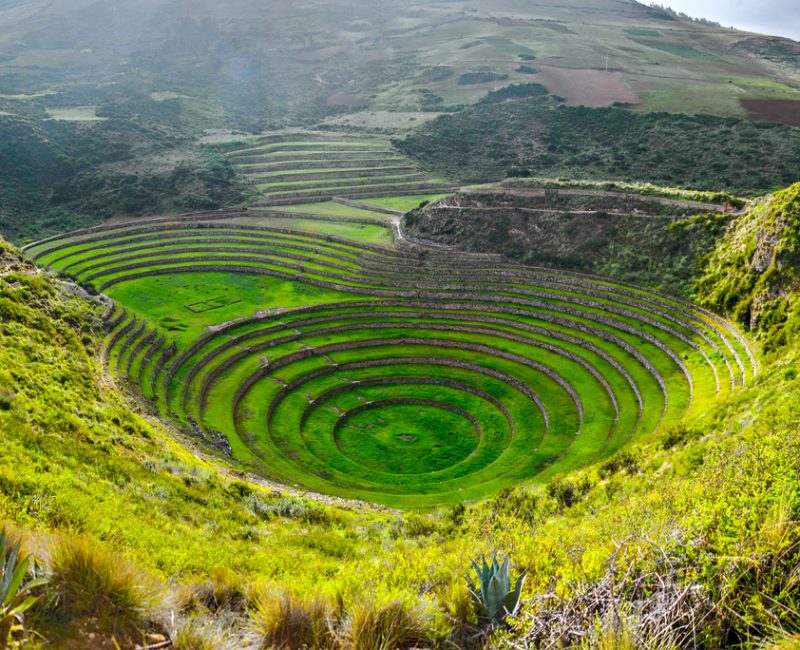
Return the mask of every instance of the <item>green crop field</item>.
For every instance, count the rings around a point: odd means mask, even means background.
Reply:
[[[161,218],[142,223],[121,223],[80,231],[32,245],[26,251],[37,261],[113,298],[104,362],[163,414],[260,474],[280,482],[323,493],[407,508],[423,508],[481,498],[521,481],[541,481],[607,456],[664,426],[700,412],[755,376],[755,363],[747,344],[732,325],[683,301],[643,289],[590,277],[505,263],[493,257],[417,248],[400,239],[393,248],[373,235],[391,236],[384,225],[338,221],[335,215],[247,211]],[[400,207],[405,199],[379,200],[379,204]]]

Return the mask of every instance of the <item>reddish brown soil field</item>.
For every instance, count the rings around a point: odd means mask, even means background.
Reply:
[[[587,69],[571,69],[546,66],[537,66],[539,70],[535,80],[545,85],[550,92],[565,98],[567,105],[574,106],[582,105],[592,107],[609,106],[616,102],[635,104],[641,103],[641,98],[625,83],[622,72],[606,72],[601,70]]]
[[[783,123],[790,126],[800,126],[800,101],[794,100],[762,100],[745,99],[740,100],[742,105],[748,113],[751,119]]]

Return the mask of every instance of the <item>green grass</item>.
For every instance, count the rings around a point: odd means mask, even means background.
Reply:
[[[134,282],[118,284],[108,290],[108,294],[119,303],[159,324],[167,322],[173,327],[178,326],[183,328],[172,336],[179,342],[187,344],[204,332],[208,326],[266,309],[289,309],[294,307],[355,299],[351,296],[299,283],[238,273],[200,272],[138,279]],[[184,306],[209,296],[232,296],[242,301],[220,309],[195,314]]]
[[[332,201],[325,201],[325,202],[283,206],[277,209],[283,212],[299,213],[304,214],[312,214],[321,216],[342,217],[381,220],[386,220],[386,215],[363,209],[351,207]]]
[[[299,165],[312,163],[328,170],[333,163],[345,161],[350,162],[379,163],[387,165],[393,165],[402,163],[407,161],[403,157],[396,155],[368,158],[360,158],[354,159],[348,156],[348,152],[342,152],[341,154],[328,157],[322,156],[317,159],[311,156],[303,158],[284,160],[278,162],[268,160],[246,163],[238,163],[237,166],[243,171],[247,171],[253,168],[269,166],[291,166],[293,163]]]
[[[267,178],[282,178],[296,176],[303,176],[309,174],[329,173],[350,174],[357,179],[362,172],[371,172],[396,171],[397,167],[405,168],[410,166],[401,162],[397,165],[387,165],[379,167],[344,168],[328,167],[322,165],[318,168],[274,171],[258,172],[249,174],[254,178],[262,179]],[[414,171],[412,167],[409,171]]]
[[[269,143],[237,150],[231,154],[235,155],[244,153],[248,154],[261,151],[268,152],[278,149],[286,149],[291,151],[293,147],[312,147],[318,144],[324,152],[328,146],[332,149],[354,150],[382,150],[380,147],[386,143],[373,140],[350,140],[346,139],[330,140],[304,139],[301,137],[296,140],[292,140],[285,142],[273,143]]]
[[[309,187],[289,188],[265,192],[265,196],[271,199],[279,199],[287,197],[302,203],[303,196],[330,195],[348,192],[357,192],[367,198],[372,194],[376,194],[388,192],[399,192],[406,188],[410,191],[419,190],[419,185],[427,181],[422,179],[410,181],[395,181],[382,184],[351,185],[343,183],[336,187]],[[361,196],[352,200],[360,200]]]
[[[336,222],[297,218],[298,219],[275,219],[251,217],[241,219],[241,223],[295,229],[314,234],[329,235],[345,238],[361,244],[370,244],[385,247],[391,247],[393,242],[392,232],[383,225],[377,225],[358,223]],[[283,210],[285,206],[280,206],[278,210]]]
[[[398,474],[427,473],[446,468],[463,459],[473,452],[478,442],[478,434],[467,418],[438,407],[410,405],[380,406],[352,417],[337,433],[336,442],[342,453],[358,464],[380,471]],[[436,398],[446,397],[436,392]]]
[[[169,632],[178,647],[223,647],[256,629],[260,643],[325,646],[334,634],[366,646],[390,632],[405,646],[458,645],[473,621],[463,577],[472,558],[507,548],[515,573],[529,573],[520,614],[568,615],[583,640],[599,636],[596,601],[584,609],[586,593],[607,594],[607,584],[623,569],[632,579],[650,580],[647,595],[620,593],[601,615],[681,596],[686,586],[704,594],[699,647],[721,647],[732,639],[753,641],[773,635],[773,619],[766,608],[798,609],[791,581],[797,550],[798,465],[796,348],[784,349],[750,385],[684,420],[681,404],[672,404],[677,419],[654,438],[644,434],[621,453],[574,471],[565,458],[560,476],[541,474],[543,485],[515,483],[488,499],[470,502],[478,488],[469,481],[456,506],[429,513],[380,511],[356,504],[324,505],[252,480],[237,463],[206,457],[189,426],[190,442],[135,412],[126,398],[102,376],[96,361],[104,333],[98,324],[99,308],[64,290],[47,274],[38,274],[15,255],[5,255],[0,306],[0,429],[5,443],[0,461],[0,513],[21,528],[25,546],[40,555],[45,573],[60,568],[52,533],[68,528],[78,540],[68,564],[62,561],[58,583],[48,586],[25,624],[43,636],[43,645],[85,647],[106,639],[101,622],[117,633],[129,625],[147,625],[167,603],[176,629]],[[448,379],[490,393],[523,423],[521,444],[536,445],[542,423],[513,386],[463,367],[449,369],[425,364],[348,368],[345,373],[363,384],[336,396],[329,390],[344,384],[320,375],[305,382],[309,392],[326,398],[305,429],[310,450],[337,452],[326,404],[348,407],[365,399],[438,397],[470,410],[485,437],[503,417],[484,397],[451,387],[402,384],[399,379]],[[386,448],[397,458],[414,442],[429,446],[425,470],[457,472],[489,450],[488,440],[470,453],[470,427],[424,404],[415,413],[379,406],[352,419],[348,436],[374,431],[367,445],[343,443],[347,453],[331,459],[341,469],[355,456],[363,473],[388,474]],[[402,357],[427,348],[437,359],[476,360],[482,355],[428,346],[399,345],[331,353],[338,364]],[[258,324],[246,323],[209,341],[209,348],[234,335],[286,320],[284,331],[321,329],[324,323],[299,323],[306,316],[284,314]],[[265,403],[278,384],[260,381],[239,408],[243,421],[263,423]],[[292,433],[291,421],[309,405],[301,388],[287,396],[274,415],[281,433]],[[524,625],[504,632],[513,642],[538,647],[558,640],[564,628],[540,631]],[[386,332],[417,318],[414,330],[423,334],[432,317],[412,317],[407,304],[402,315],[373,317]],[[541,309],[505,317],[517,323],[542,323],[545,331],[533,338],[577,330],[565,324],[548,328]],[[329,365],[314,354],[278,371],[289,379]],[[207,413],[222,418],[235,383],[213,388]],[[455,431],[466,444],[455,445],[451,459],[432,453],[446,430]],[[527,344],[499,340],[509,326],[493,325],[497,346],[529,350],[529,358],[544,358]],[[625,338],[661,367],[656,355],[634,331]],[[560,440],[579,454],[599,440]],[[507,454],[502,465],[512,476],[524,459]],[[661,590],[676,573],[684,580],[678,593]],[[490,354],[485,367],[511,369],[512,364]],[[697,376],[698,360],[673,341]],[[233,350],[274,337],[275,333],[235,343]],[[258,437],[233,443],[242,447],[268,442]],[[614,372],[584,352],[611,381]],[[627,358],[620,347],[604,343],[621,361]],[[395,383],[366,386],[369,379],[393,379]],[[331,334],[320,334],[307,340],[316,345]],[[547,387],[548,379],[531,380],[529,385]],[[503,481],[481,485],[494,493]],[[162,603],[141,600],[163,593]],[[413,495],[423,505],[431,495]],[[104,597],[80,600],[89,592]],[[671,390],[680,381],[667,376]],[[695,390],[710,393],[699,380]]]
[[[309,188],[327,190],[333,192],[338,188],[362,185],[369,186],[373,184],[379,188],[382,184],[391,185],[395,182],[402,183],[412,183],[408,178],[414,173],[399,173],[376,177],[361,177],[356,172],[353,176],[340,179],[320,180],[305,180],[262,182],[257,176],[254,180],[257,188],[261,190],[272,191],[290,190],[294,189],[303,190]],[[425,182],[424,178],[413,182]],[[385,183],[378,182],[385,181]]]
[[[448,195],[445,194],[420,194],[408,196],[367,199],[360,200],[361,202],[380,207],[407,212],[418,207],[422,202],[429,201],[435,201]]]

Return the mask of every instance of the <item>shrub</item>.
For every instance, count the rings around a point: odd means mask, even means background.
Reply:
[[[303,600],[293,594],[286,592],[276,592],[261,595],[257,600],[255,608],[251,615],[253,627],[259,638],[258,647],[264,650],[295,650],[301,648],[313,648],[322,650],[335,647],[335,637],[333,631],[334,612],[329,603],[319,597],[313,600]]]
[[[277,503],[263,505],[260,509],[261,515],[270,514],[292,519],[303,521],[310,524],[328,525],[332,523],[331,515],[323,507],[305,502],[291,497],[283,497]]]
[[[453,527],[461,527],[464,523],[466,512],[466,506],[460,502],[453,505],[445,514],[446,519]]]
[[[180,609],[185,612],[195,612],[204,610],[216,613],[221,611],[238,612],[245,612],[249,602],[249,598],[247,586],[241,576],[225,569],[216,569],[211,571],[206,579],[187,586],[181,595]]]
[[[638,459],[629,451],[625,450],[617,453],[602,463],[599,470],[599,474],[601,478],[605,478],[622,471],[629,475],[637,473],[640,467]]]
[[[497,560],[496,554],[489,565],[484,558],[480,564],[473,562],[472,564],[477,574],[477,581],[467,578],[469,588],[480,619],[492,627],[498,627],[504,625],[507,616],[513,616],[518,608],[522,589],[526,577],[525,573],[520,574],[513,589],[511,585],[510,572],[510,561],[507,556],[501,564]]]
[[[413,538],[427,537],[433,535],[437,530],[437,523],[432,518],[412,514],[399,518],[393,522],[390,532],[390,536],[394,539]]]
[[[6,411],[10,410],[13,406],[16,399],[16,394],[12,390],[0,388],[0,411]]]
[[[573,505],[592,488],[589,478],[585,476],[577,483],[558,477],[554,478],[546,487],[546,492],[547,496],[555,500],[561,508],[567,508]]]
[[[671,427],[666,431],[661,440],[661,447],[665,451],[685,442],[690,439],[699,435],[699,432],[682,423],[680,423]]]
[[[506,80],[508,75],[489,72],[481,71],[479,72],[470,72],[462,74],[456,82],[460,85],[469,85],[485,83],[489,82]]]
[[[433,625],[429,613],[418,604],[411,604],[399,597],[384,603],[371,599],[363,599],[354,603],[349,610],[342,627],[342,640],[344,648],[348,650],[397,650],[419,646],[424,646],[432,641],[434,637]]]
[[[492,500],[492,512],[496,515],[502,515],[520,519],[526,523],[531,524],[535,523],[538,513],[538,498],[528,490],[520,487],[506,487],[497,494]]]
[[[86,537],[73,535],[64,535],[53,544],[50,563],[50,586],[57,606],[64,615],[74,618],[91,617],[96,619],[99,627],[121,633],[133,634],[139,631],[156,616],[162,603],[162,592],[153,579],[139,571],[116,555],[110,553]]]

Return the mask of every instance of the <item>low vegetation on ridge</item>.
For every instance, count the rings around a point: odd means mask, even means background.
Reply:
[[[484,101],[456,114],[442,116],[424,125],[397,145],[403,153],[419,160],[431,170],[463,183],[498,181],[508,177],[542,176],[583,180],[648,182],[668,186],[682,186],[717,192],[726,191],[735,194],[758,194],[785,186],[796,180],[796,171],[800,165],[800,129],[773,123],[761,123],[735,118],[665,113],[637,113],[621,108],[597,108],[558,106],[552,98],[533,98],[500,103]]]

